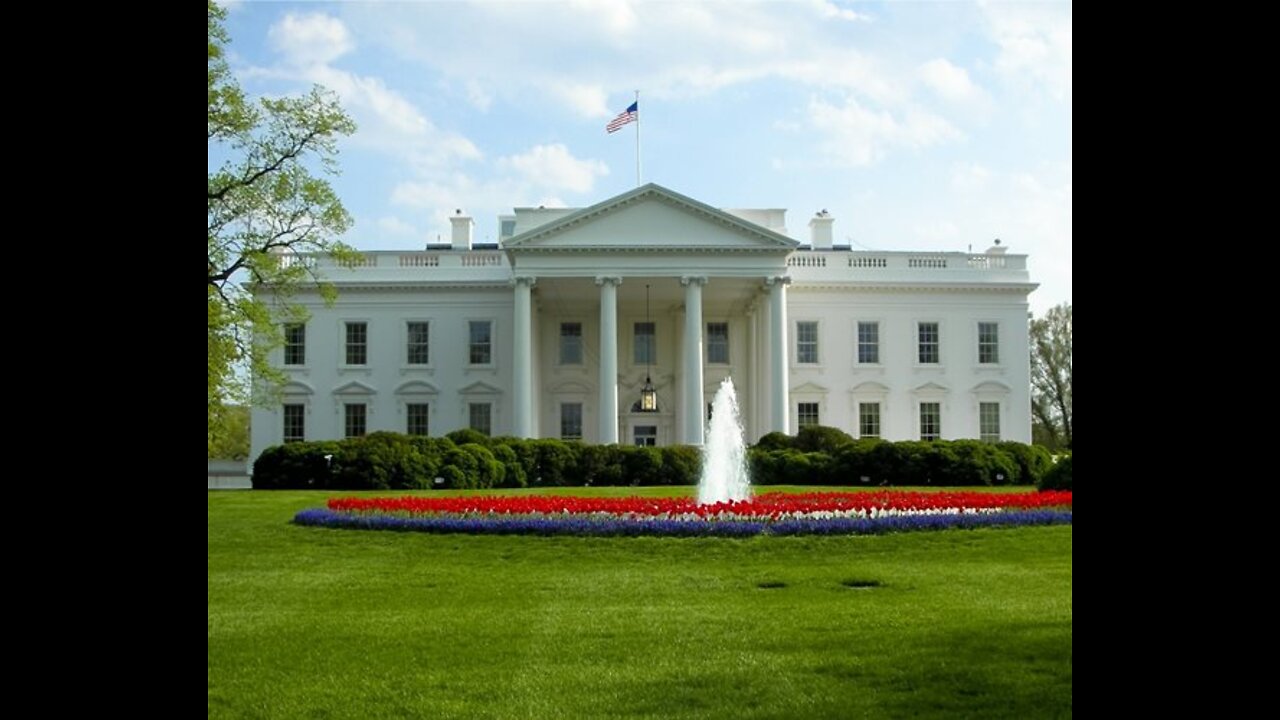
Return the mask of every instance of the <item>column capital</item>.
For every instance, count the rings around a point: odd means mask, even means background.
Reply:
[[[790,285],[793,279],[789,276],[769,276],[764,279],[764,285],[771,288],[776,285]]]
[[[622,278],[618,276],[597,276],[594,283],[598,286],[602,286],[606,284],[610,284],[616,287],[622,284]]]
[[[682,286],[688,286],[693,284],[702,285],[706,285],[708,281],[707,276],[686,276],[680,276],[680,282]]]
[[[535,286],[537,282],[537,277],[525,275],[521,275],[519,276],[514,276],[510,282],[509,285],[513,286],[524,285],[531,288]]]

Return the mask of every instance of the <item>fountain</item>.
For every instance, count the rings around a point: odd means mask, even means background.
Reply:
[[[747,464],[746,447],[740,422],[735,388],[731,378],[726,377],[722,382],[713,400],[711,415],[707,428],[705,442],[702,452],[702,469],[698,487],[698,504],[748,500],[751,496],[750,482]]]

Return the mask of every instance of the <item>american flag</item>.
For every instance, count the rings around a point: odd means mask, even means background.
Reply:
[[[612,133],[618,130],[628,123],[638,121],[638,101],[632,103],[625,111],[621,113],[607,124],[606,129],[607,133]]]

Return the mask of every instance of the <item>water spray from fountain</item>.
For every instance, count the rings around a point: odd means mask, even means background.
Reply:
[[[745,440],[740,420],[735,388],[731,378],[726,377],[722,382],[713,400],[711,415],[705,434],[705,444],[702,450],[702,469],[698,489],[698,504],[748,500],[751,496]]]

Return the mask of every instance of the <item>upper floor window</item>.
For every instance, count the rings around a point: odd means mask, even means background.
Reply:
[[[429,330],[430,326],[428,322],[407,322],[407,364],[414,365],[425,365],[429,363]]]
[[[706,351],[708,364],[729,364],[729,327],[727,322],[708,322],[707,326]]]
[[[879,322],[857,322],[858,362],[862,364],[876,364],[880,363],[879,348]]]
[[[346,332],[345,361],[346,365],[367,365],[368,339],[367,322],[347,322],[345,326]]]
[[[301,404],[284,404],[283,409],[283,443],[300,442],[305,440],[305,406]]]
[[[469,321],[469,363],[475,365],[487,365],[492,363],[492,321]]]
[[[919,322],[918,327],[918,362],[922,364],[937,364],[940,360],[939,343],[939,322]]]
[[[796,347],[797,364],[818,364],[818,323],[814,321],[805,321],[797,322]]]
[[[562,322],[560,326],[560,365],[581,365],[583,361],[582,332],[582,324],[578,322]]]
[[[647,366],[656,362],[656,333],[655,322],[635,322],[634,327],[634,364],[638,366],[643,365]]]
[[[941,435],[941,422],[940,403],[932,402],[928,403],[920,403],[919,409],[920,417],[920,439],[926,441],[939,439]]]
[[[306,324],[302,323],[287,323],[284,329],[284,365],[305,365]]]
[[[979,322],[978,327],[978,361],[982,364],[994,364],[999,362],[999,327],[997,323],[991,322]]]

